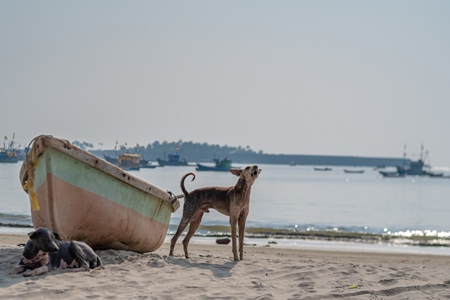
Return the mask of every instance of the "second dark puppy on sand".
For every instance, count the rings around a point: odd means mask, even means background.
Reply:
[[[84,242],[74,241],[61,241],[57,235],[47,228],[40,228],[28,234],[30,238],[26,244],[19,265],[14,268],[13,273],[21,273],[25,276],[37,276],[48,272],[53,268],[72,268],[72,271],[88,271],[90,269],[102,266],[102,262],[91,247]]]

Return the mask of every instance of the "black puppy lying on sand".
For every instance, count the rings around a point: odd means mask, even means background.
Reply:
[[[54,268],[73,268],[72,271],[88,271],[90,269],[102,266],[102,262],[90,246],[83,242],[75,241],[62,241],[50,230],[46,228],[38,228],[37,230],[28,234],[30,238],[26,244],[19,265],[14,268],[13,273],[17,274],[21,273],[25,276],[36,276],[46,273]]]

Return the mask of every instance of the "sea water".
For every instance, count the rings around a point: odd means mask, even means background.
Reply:
[[[450,236],[450,219],[447,215],[450,211],[450,179],[426,177],[385,178],[372,168],[356,168],[365,172],[357,174],[345,173],[343,169],[356,169],[345,167],[334,167],[329,171],[317,171],[311,166],[259,165],[262,170],[252,189],[250,211],[247,221],[247,228],[276,229],[303,231],[326,230],[340,232],[357,232],[395,235],[393,236],[430,235],[446,238]],[[19,178],[21,162],[17,164],[0,164],[0,232],[29,231],[29,229],[20,229],[17,225],[31,225],[29,196],[22,189]],[[197,172],[193,166],[161,167],[130,172],[131,174],[160,188],[181,195],[180,182],[181,176],[188,172],[196,172],[196,179],[187,178],[185,184],[187,190],[208,186],[233,186],[238,178],[228,172]],[[200,235],[206,236],[213,231],[229,231],[229,218],[212,210],[203,217]],[[298,241],[290,239],[279,239],[276,243],[292,245],[299,243],[306,247],[328,247],[330,243],[319,241]],[[169,235],[177,228],[182,212],[182,208],[171,215]],[[366,247],[359,244],[340,242],[333,242],[333,247],[357,248]],[[438,249],[439,254],[450,255],[450,248]],[[236,163],[234,167],[244,167]],[[423,250],[430,252],[436,250]]]

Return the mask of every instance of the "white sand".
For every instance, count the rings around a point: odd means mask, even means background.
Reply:
[[[219,245],[195,244],[194,238],[190,247],[191,260],[187,260],[182,256],[182,244],[177,244],[175,257],[167,257],[169,245],[165,243],[155,252],[141,255],[131,252],[108,250],[97,252],[105,264],[104,268],[87,272],[73,273],[66,270],[54,270],[42,276],[27,278],[10,272],[19,261],[23,247],[17,246],[18,243],[26,243],[27,235],[0,234],[0,299],[183,299],[450,299],[450,256],[428,255],[340,252],[246,246],[244,261],[234,262],[231,257],[231,245]]]

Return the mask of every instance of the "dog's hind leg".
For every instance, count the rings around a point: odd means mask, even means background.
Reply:
[[[186,258],[189,258],[188,249],[188,245],[190,240],[197,230],[200,224],[204,213],[202,213],[204,212],[199,210],[195,215],[194,219],[190,222],[189,229],[185,237],[182,242],[185,255]]]
[[[84,253],[83,254],[83,249],[78,245],[73,242],[71,242],[69,246],[69,250],[75,259],[75,261],[72,261],[68,267],[73,268],[72,271],[74,272],[85,271],[89,271],[89,264]]]
[[[175,247],[175,245],[179,237],[188,225],[190,221],[190,218],[186,218],[183,213],[183,216],[178,227],[176,232],[172,238],[171,241],[170,245],[170,249],[169,256],[173,256],[173,252]]]

